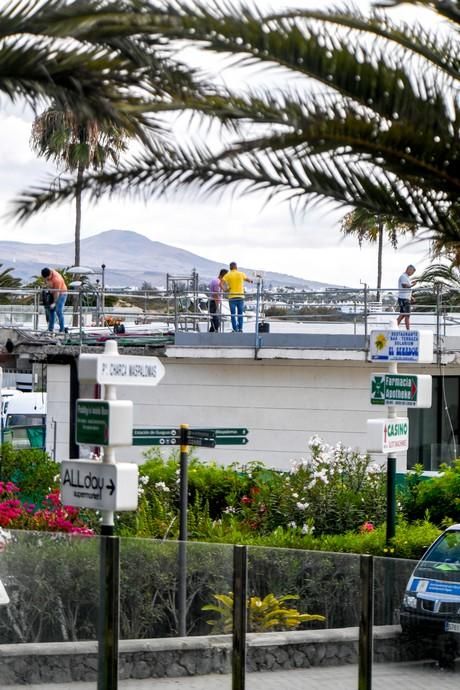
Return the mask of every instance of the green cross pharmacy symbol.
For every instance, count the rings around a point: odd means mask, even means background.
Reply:
[[[385,376],[375,376],[372,380],[372,398],[375,400],[384,400],[385,396]]]

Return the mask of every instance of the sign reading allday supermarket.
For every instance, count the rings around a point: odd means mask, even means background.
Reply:
[[[428,363],[433,361],[433,332],[426,330],[372,330],[370,336],[370,355],[371,361],[385,362],[417,362]]]
[[[409,423],[408,418],[398,417],[385,419],[373,419],[367,421],[367,448],[369,452],[378,453],[405,452],[409,446]]]

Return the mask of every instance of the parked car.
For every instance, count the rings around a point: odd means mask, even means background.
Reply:
[[[408,582],[400,611],[400,621],[403,632],[421,635],[438,636],[446,633],[460,636],[460,524],[456,524],[449,527],[429,548],[417,564]]]

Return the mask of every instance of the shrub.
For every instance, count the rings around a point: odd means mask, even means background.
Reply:
[[[40,505],[23,502],[19,497],[20,489],[11,482],[0,482],[0,527],[5,528],[57,532],[77,533],[83,535],[89,535],[93,533],[83,521],[77,508],[62,505],[58,489],[54,490],[46,496]]]
[[[56,485],[57,478],[60,472],[60,465],[51,459],[47,453],[39,449],[16,449],[10,444],[2,444],[1,451],[0,480],[13,483],[21,488],[21,495],[24,501],[35,503],[40,503],[45,497]]]
[[[258,596],[249,597],[246,604],[247,612],[247,628],[249,632],[283,631],[298,628],[302,623],[316,621],[324,622],[326,617],[316,614],[301,613],[295,608],[285,607],[285,602],[299,599],[299,595],[287,595],[276,597],[271,593],[262,598]],[[218,604],[207,604],[201,608],[205,611],[211,611],[217,613],[219,618],[206,621],[217,632],[230,633],[233,628],[233,614],[234,596],[232,591],[227,594],[214,594],[213,597]]]
[[[370,531],[353,530],[342,534],[323,535],[303,534],[301,529],[297,529],[279,527],[270,534],[266,535],[246,532],[236,521],[230,526],[217,525],[206,536],[206,540],[214,542],[244,544],[251,546],[272,547],[283,549],[299,549],[317,551],[358,554],[369,554],[379,556],[391,555],[398,558],[419,559],[430,545],[439,535],[442,531],[435,525],[425,520],[412,523],[401,521],[396,525],[396,535],[389,546],[386,542],[386,524],[381,525]]]
[[[460,522],[460,459],[457,459],[451,466],[441,465],[440,469],[441,475],[422,480],[422,466],[417,466],[406,475],[406,485],[399,493],[399,498],[403,512],[410,521],[424,518],[425,516],[439,526],[451,522]]]
[[[241,517],[242,524],[252,531],[267,533],[279,527],[299,528],[305,534],[339,534],[357,527],[367,521],[380,524],[385,514],[386,492],[386,476],[381,466],[371,462],[369,454],[361,454],[340,444],[333,447],[326,445],[316,436],[310,440],[311,459],[293,461],[290,473],[281,473],[259,466],[251,473],[252,485],[246,495],[230,508],[231,512]]]

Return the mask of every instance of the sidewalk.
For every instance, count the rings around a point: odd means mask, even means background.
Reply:
[[[247,674],[246,690],[358,690],[358,666],[343,666]],[[373,668],[373,690],[448,690],[457,690],[460,686],[460,667],[458,663],[455,672],[442,670],[429,663],[414,662],[397,664],[376,664]],[[129,680],[119,682],[119,690],[231,690],[231,675],[208,675],[190,677],[163,679]],[[55,683],[51,684],[2,686],[2,690],[96,690],[98,683]]]

